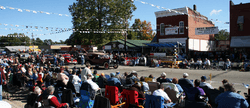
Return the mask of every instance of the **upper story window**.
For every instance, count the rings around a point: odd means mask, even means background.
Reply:
[[[165,27],[164,23],[161,23],[160,26],[160,35],[164,35],[165,33]]]
[[[238,32],[239,31],[243,31],[244,17],[245,16],[238,16],[237,23]]]
[[[180,21],[179,24],[179,34],[184,34],[184,21]]]

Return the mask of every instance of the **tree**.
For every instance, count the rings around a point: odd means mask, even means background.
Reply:
[[[9,34],[6,36],[0,38],[1,46],[12,46],[25,45],[29,45],[29,39],[30,41],[29,37],[25,36],[24,33],[12,33],[14,34]]]
[[[43,41],[41,39],[37,37],[35,41],[35,45],[43,45]]]
[[[218,34],[215,34],[215,39],[218,40],[229,40],[229,32],[225,29],[223,29],[219,31]]]
[[[137,39],[144,40],[152,40],[155,34],[152,29],[151,22],[146,22],[146,20],[142,21],[139,19],[135,19],[135,21],[131,28],[133,28],[135,31],[137,35],[137,37],[136,35]]]
[[[109,30],[114,29],[123,29],[128,25],[127,22],[128,19],[132,18],[132,12],[136,10],[136,8],[132,0],[76,0],[76,2],[69,6],[69,11],[70,11],[73,18],[72,19],[73,27],[75,31],[75,32],[70,36],[71,44],[85,44],[89,45],[90,44],[101,45],[110,41],[123,38],[122,34],[118,33],[111,33],[113,34],[108,33]],[[98,31],[99,30],[106,32],[104,33],[94,33],[94,31]],[[80,31],[88,31],[91,33],[80,33]]]
[[[52,45],[53,43],[54,42],[50,39],[46,39],[43,41],[43,45]]]

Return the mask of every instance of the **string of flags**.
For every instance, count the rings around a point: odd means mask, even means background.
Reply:
[[[6,6],[0,6],[0,9],[3,10],[7,9],[14,10],[21,12],[26,11],[27,12],[31,12],[35,14],[39,13],[49,15],[53,14],[54,15],[64,16],[68,17],[71,15],[66,14],[62,14],[51,12],[39,11],[28,9],[23,9],[17,8]]]
[[[209,20],[213,22],[213,23],[218,22],[216,23],[230,24],[229,22],[221,21],[220,21],[217,19],[208,19],[205,17],[196,16],[185,13],[175,10],[163,7],[155,5],[155,4],[148,3],[140,0],[130,0],[132,1],[136,1],[141,3],[147,5],[154,7],[158,9],[163,9],[169,12],[173,12],[181,15],[185,15],[185,14],[189,16],[202,19],[206,20],[210,21]]]

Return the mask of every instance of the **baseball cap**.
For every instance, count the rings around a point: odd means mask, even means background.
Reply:
[[[166,73],[164,72],[160,75],[162,76],[166,76]]]
[[[183,76],[187,77],[188,75],[189,77],[188,73],[183,73]]]
[[[202,80],[206,80],[206,76],[203,75],[201,78]]]
[[[136,73],[136,71],[132,70],[131,74],[132,73]]]
[[[117,70],[116,75],[119,75],[121,73],[118,71]]]
[[[115,76],[115,73],[110,73],[111,78],[112,77]]]

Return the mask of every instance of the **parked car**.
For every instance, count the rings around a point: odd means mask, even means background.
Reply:
[[[44,54],[45,58],[46,56],[45,63],[51,62],[49,63],[53,64],[54,62],[54,60],[53,55],[49,54]]]
[[[70,56],[72,55],[69,54],[63,54],[61,55],[65,58],[64,63],[67,64],[76,64],[77,62],[77,60]]]
[[[109,69],[109,67],[114,67],[112,68],[117,69],[118,67],[118,61],[114,59],[110,59],[108,55],[108,54],[101,52],[89,52],[91,53],[87,53],[85,57],[85,64],[88,65],[95,65],[97,69],[98,68],[100,67],[98,66],[104,66],[105,69]]]

